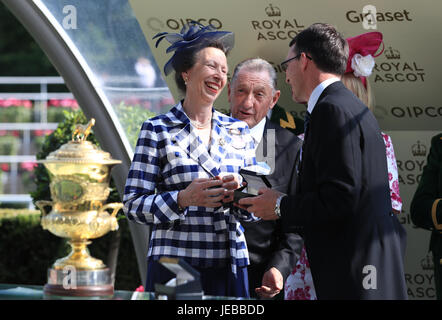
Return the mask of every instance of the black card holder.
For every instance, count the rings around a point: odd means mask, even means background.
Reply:
[[[240,199],[248,197],[254,197],[258,195],[258,190],[265,187],[270,188],[272,187],[268,179],[265,175],[258,174],[258,173],[241,169],[240,174],[246,183],[247,184],[234,191],[234,198],[233,203],[237,203]],[[248,192],[243,192],[243,190],[247,187]]]
[[[237,190],[235,190],[234,193],[234,198],[233,202],[236,203],[241,199],[243,198],[250,197],[254,197],[258,195],[247,193]]]

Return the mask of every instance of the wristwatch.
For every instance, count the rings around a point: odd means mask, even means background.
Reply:
[[[283,197],[287,195],[284,194],[282,195],[281,195],[277,198],[275,207],[274,211],[276,216],[279,218],[281,218],[281,215],[280,204]]]

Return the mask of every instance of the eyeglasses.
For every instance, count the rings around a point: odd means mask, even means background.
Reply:
[[[283,72],[287,72],[286,71],[288,67],[289,62],[290,62],[295,59],[298,59],[302,54],[302,52],[297,55],[284,61],[281,63],[281,67]],[[310,60],[312,60],[312,58],[308,55],[306,53],[306,57]]]

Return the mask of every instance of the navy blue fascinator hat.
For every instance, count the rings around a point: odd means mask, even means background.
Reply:
[[[166,53],[174,52],[174,54],[167,62],[164,67],[164,72],[166,76],[174,70],[173,63],[174,59],[179,52],[199,46],[206,41],[216,41],[221,43],[227,51],[233,48],[234,44],[234,36],[233,32],[225,31],[217,31],[212,25],[205,26],[195,21],[192,21],[183,27],[180,33],[171,33],[165,32],[159,33],[152,38],[157,40],[155,46],[157,47],[162,40],[165,39],[172,45],[166,49]]]

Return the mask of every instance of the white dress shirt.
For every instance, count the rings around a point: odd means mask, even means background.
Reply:
[[[307,111],[311,114],[320,96],[325,89],[330,85],[335,82],[340,81],[340,79],[336,77],[334,77],[326,80],[320,83],[312,92],[308,101]]]
[[[259,123],[252,128],[250,128],[250,132],[254,140],[255,144],[255,150],[261,141],[263,136],[266,121],[266,117],[264,117]]]

